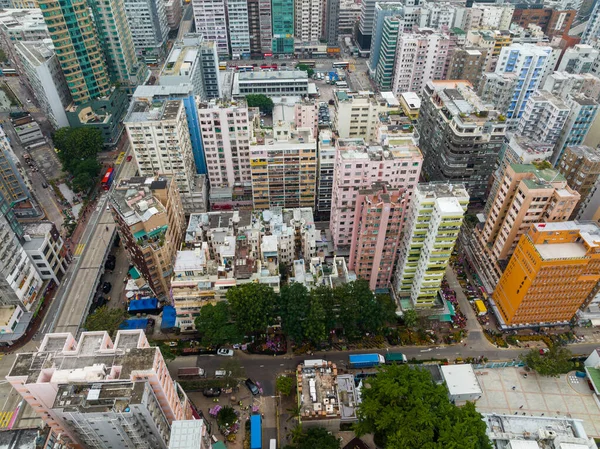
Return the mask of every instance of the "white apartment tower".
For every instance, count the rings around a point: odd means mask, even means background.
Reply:
[[[212,206],[216,204],[240,207],[252,207],[252,182],[249,152],[251,134],[250,129],[249,111],[247,107],[223,102],[212,101],[198,104],[198,115],[207,167],[207,174],[211,188],[209,200]]]
[[[458,236],[469,201],[469,196],[463,184],[428,183],[417,185],[407,220],[406,229],[399,247],[399,258],[394,280],[394,288],[398,296],[409,296],[416,307],[430,307],[434,305],[451,255]]]
[[[250,58],[250,36],[247,0],[226,0],[228,24],[228,29],[231,55],[233,59]]]
[[[172,100],[160,101],[136,100],[132,104],[124,122],[141,176],[151,177],[157,175],[166,175],[172,177],[180,192],[185,212],[190,213],[197,210],[202,205],[195,202],[204,200],[199,197],[196,170],[186,114],[182,100]]]
[[[162,0],[125,0],[125,11],[131,32],[136,54],[144,59],[148,62],[152,62],[163,55],[169,30],[165,7],[165,2]]]
[[[318,42],[322,34],[323,10],[324,12],[323,3],[326,0],[295,0],[295,37],[305,43]]]
[[[516,132],[520,135],[541,142],[552,145],[556,143],[569,114],[570,109],[561,99],[543,89],[542,91],[536,91],[528,100],[523,114],[518,123]]]
[[[228,39],[228,30],[226,9],[225,0],[192,0],[192,5],[193,9],[196,33],[203,35],[204,39],[215,42],[217,47],[217,52],[219,56],[229,56]]]

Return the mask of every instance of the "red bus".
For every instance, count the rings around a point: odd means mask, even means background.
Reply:
[[[114,179],[115,173],[113,168],[111,167],[112,168],[108,168],[102,180],[101,185],[103,189],[104,190],[108,191]]]
[[[259,67],[263,70],[271,70],[275,71],[278,70],[278,66],[277,64],[273,64],[271,65],[262,65]]]

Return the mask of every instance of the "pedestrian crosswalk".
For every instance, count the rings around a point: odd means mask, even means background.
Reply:
[[[4,428],[8,427],[9,424],[13,416],[14,412],[10,411],[12,412],[0,412],[0,429],[4,429]]]
[[[79,256],[82,254],[85,247],[85,244],[83,243],[79,243],[76,248],[74,254],[75,257]]]

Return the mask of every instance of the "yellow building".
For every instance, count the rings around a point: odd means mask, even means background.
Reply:
[[[522,235],[512,256],[492,296],[498,310],[497,314],[502,326],[516,326],[539,325],[567,322],[573,317],[600,279],[600,226],[596,223],[568,221],[567,222],[541,223],[532,225],[528,233]]]

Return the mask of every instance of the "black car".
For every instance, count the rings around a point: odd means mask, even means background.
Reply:
[[[249,378],[245,380],[245,384],[252,394],[253,395],[258,395],[260,391],[259,390],[258,386],[250,379]]]
[[[112,284],[109,282],[104,282],[102,286],[102,291],[106,294],[108,294],[111,290],[112,288]]]
[[[219,388],[206,388],[202,392],[205,397],[216,397],[220,396],[221,392],[221,389]]]

